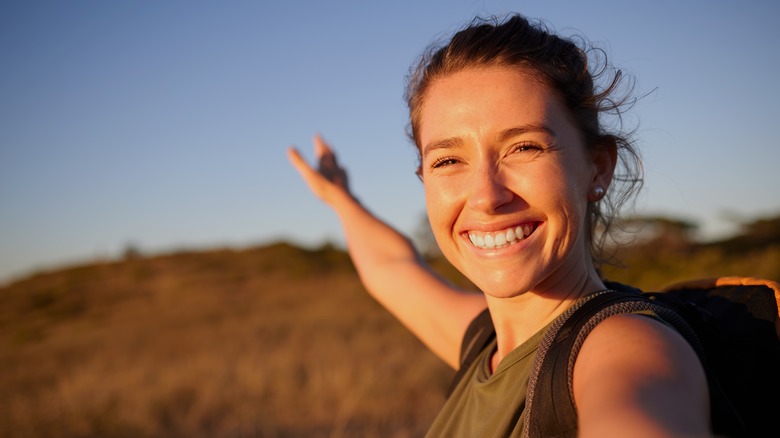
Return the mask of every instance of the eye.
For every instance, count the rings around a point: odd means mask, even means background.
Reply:
[[[439,168],[448,166],[453,165],[458,163],[458,159],[451,157],[443,157],[436,159],[430,166],[430,168],[434,169],[435,168]]]
[[[528,142],[525,142],[514,145],[511,150],[510,153],[538,152],[542,150],[541,146],[535,143]]]

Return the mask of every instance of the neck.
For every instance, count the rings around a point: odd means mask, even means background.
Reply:
[[[540,287],[511,298],[497,298],[487,295],[487,301],[496,331],[497,343],[497,351],[493,358],[493,369],[508,354],[554,320],[573,304],[577,299],[606,288],[594,269],[581,275],[573,281],[560,282],[549,287]]]

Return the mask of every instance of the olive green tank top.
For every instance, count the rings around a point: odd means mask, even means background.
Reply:
[[[550,323],[506,356],[499,364],[494,373],[489,372],[491,359],[496,350],[496,343],[495,339],[483,349],[446,401],[426,435],[426,438],[491,437],[521,437],[525,418],[525,409],[528,384],[539,345],[545,334],[553,323]],[[645,315],[669,325],[652,311],[636,311],[628,313]]]
[[[480,354],[447,400],[427,433],[427,438],[452,437],[521,437],[523,426],[527,387],[537,348],[548,327],[545,327],[508,354],[499,364],[495,372],[491,374],[490,367],[491,358],[496,350],[496,340],[492,341]]]

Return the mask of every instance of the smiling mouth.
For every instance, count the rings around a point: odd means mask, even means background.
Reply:
[[[482,249],[502,248],[516,244],[522,241],[532,234],[538,226],[538,223],[528,223],[495,232],[484,233],[471,230],[468,234],[469,239],[475,247]]]

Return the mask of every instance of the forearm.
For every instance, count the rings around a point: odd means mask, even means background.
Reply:
[[[434,276],[411,241],[404,235],[378,218],[352,197],[346,193],[333,200],[331,205],[338,216],[343,228],[350,256],[366,288],[373,294],[388,286],[397,289],[396,285],[405,279],[396,276],[398,270],[418,269]],[[386,280],[393,278],[392,283]]]
[[[377,218],[352,198],[343,198],[331,204],[341,220],[345,233],[350,255],[366,290],[437,355],[454,368],[458,366],[461,339],[467,325],[486,305],[484,297],[481,293],[461,290],[431,270],[408,238]]]

